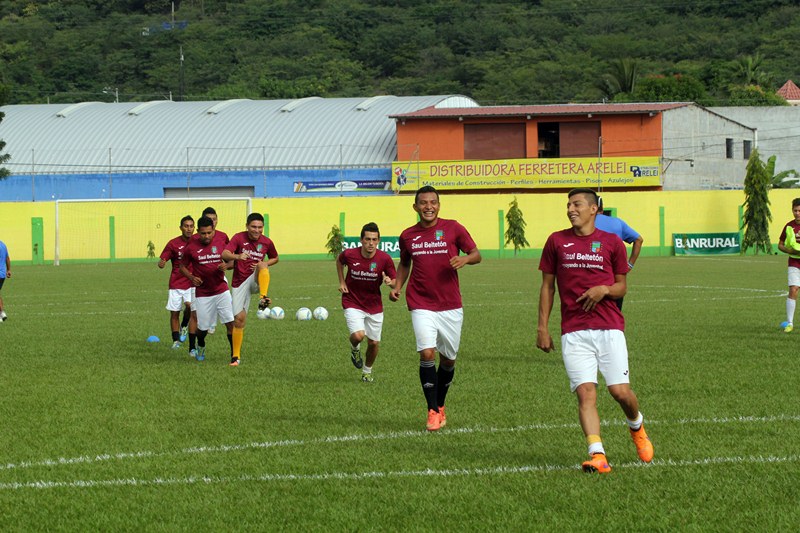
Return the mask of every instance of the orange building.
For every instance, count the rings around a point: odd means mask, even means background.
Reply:
[[[630,103],[626,104],[582,104],[456,108],[429,108],[394,116],[397,132],[397,161],[394,168],[396,190],[408,186],[428,184],[447,189],[510,189],[571,188],[575,186],[617,187],[622,189],[699,188],[706,180],[693,169],[703,161],[716,169],[715,181],[720,183],[720,174],[734,183],[747,157],[732,156],[732,144],[740,143],[742,155],[749,154],[755,135],[752,129],[691,103]],[[664,180],[675,163],[670,179],[683,169],[685,175],[679,180]],[[734,159],[736,164],[725,166],[727,159]],[[682,180],[686,186],[671,187]]]

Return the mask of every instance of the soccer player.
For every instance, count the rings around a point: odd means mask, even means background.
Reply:
[[[641,235],[632,228],[622,219],[608,216],[603,213],[603,202],[602,198],[598,197],[598,211],[595,222],[595,228],[617,235],[624,242],[632,245],[631,252],[627,262],[630,272],[633,268],[638,258],[643,244],[643,239]],[[623,303],[623,297],[613,300],[621,311]]]
[[[209,206],[202,211],[201,217],[205,216],[211,219],[213,223],[214,231],[222,238],[227,242],[229,242],[229,237],[226,233],[221,231],[217,229],[218,221],[218,216],[216,211],[213,207]],[[208,334],[214,334],[216,327],[216,323],[212,324],[208,331]],[[233,265],[230,263],[226,264],[226,269],[231,269]]]
[[[399,239],[400,259],[395,287],[390,293],[390,300],[398,301],[405,282],[409,281],[406,300],[410,312],[420,360],[419,378],[427,405],[427,430],[435,431],[446,424],[445,399],[453,379],[455,362],[459,348],[463,321],[463,309],[457,271],[466,265],[478,264],[481,260],[481,254],[466,228],[456,221],[439,218],[439,193],[431,186],[424,186],[416,192],[413,208],[419,216],[419,222],[403,231]],[[437,350],[440,356],[438,372],[434,366]]]
[[[625,245],[616,235],[596,229],[594,220],[598,210],[597,196],[592,189],[573,189],[568,195],[567,215],[572,227],[551,234],[545,243],[539,266],[542,276],[538,314],[537,347],[548,353],[555,348],[548,327],[557,283],[561,306],[562,356],[572,392],[576,393],[579,407],[579,420],[587,441],[590,459],[582,464],[584,472],[611,472],[600,435],[600,420],[596,405],[597,369],[603,374],[609,392],[623,409],[640,460],[650,463],[655,451],[645,431],[637,397],[629,385],[628,355],[624,333],[624,317],[612,300],[625,296],[628,269]]]
[[[194,219],[188,215],[182,218],[180,222],[181,235],[170,240],[166,245],[160,256],[158,268],[163,269],[168,261],[171,261],[172,265],[168,288],[168,301],[166,307],[170,312],[170,324],[173,342],[172,349],[179,349],[189,333],[190,335],[190,355],[196,356],[195,338],[196,334],[196,314],[193,314],[191,309],[194,289],[191,281],[181,273],[180,266],[185,248],[189,243],[194,233]],[[184,310],[183,321],[179,320],[182,308]]]
[[[206,336],[209,328],[218,320],[227,327],[229,344],[232,348],[233,315],[231,297],[224,273],[225,265],[221,257],[222,252],[227,243],[227,239],[215,233],[212,220],[206,216],[197,220],[198,240],[192,239],[184,251],[180,271],[195,285],[195,309],[197,314],[198,328],[197,340],[198,344],[196,358],[199,362],[205,359]]]
[[[272,301],[267,297],[270,279],[269,267],[277,263],[279,259],[273,241],[263,235],[264,227],[264,217],[258,213],[252,213],[247,217],[246,231],[235,234],[222,253],[222,260],[227,261],[234,261],[234,271],[232,281],[233,310],[235,317],[233,328],[233,350],[230,366],[238,366],[240,362],[242,342],[246,319],[252,293],[260,294],[259,310],[265,310]]]
[[[786,311],[786,322],[784,326],[784,332],[788,333],[793,330],[793,320],[797,301],[798,291],[800,288],[800,252],[795,248],[798,237],[800,237],[800,198],[795,198],[792,202],[792,212],[795,218],[785,224],[778,240],[778,247],[780,251],[789,255],[788,262],[788,294],[785,305]],[[788,232],[792,232],[791,236]]]
[[[339,280],[339,290],[342,294],[342,305],[347,326],[350,332],[351,360],[355,367],[362,370],[361,381],[366,382],[374,382],[372,369],[378,353],[383,323],[383,309],[380,290],[382,283],[394,288],[396,272],[392,258],[385,252],[377,248],[380,240],[380,232],[376,223],[371,222],[363,226],[360,236],[361,247],[345,249],[337,258],[336,267]],[[366,365],[362,359],[360,351],[360,342],[367,336]],[[344,271],[347,267],[346,277]]]
[[[6,279],[11,277],[11,267],[10,256],[7,247],[3,241],[0,241],[0,289],[1,291]],[[0,321],[6,321],[8,317],[5,311],[4,303],[0,295]]]

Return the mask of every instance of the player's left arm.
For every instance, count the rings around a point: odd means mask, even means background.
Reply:
[[[480,263],[482,259],[479,249],[475,247],[466,254],[468,255],[461,255],[455,256],[450,259],[450,264],[453,269],[457,270],[461,268],[465,265],[471,265]]]
[[[11,266],[10,255],[6,249],[6,260],[5,258],[6,266],[6,278],[11,278]]]
[[[581,303],[584,311],[588,312],[592,311],[601,300],[606,297],[613,299],[618,299],[624,297],[627,291],[626,274],[614,274],[615,281],[613,285],[603,285],[595,286],[590,288],[577,298],[576,302]]]
[[[630,256],[628,260],[628,266],[632,269],[636,262],[640,254],[643,243],[643,238],[640,234],[637,239],[633,242]]]

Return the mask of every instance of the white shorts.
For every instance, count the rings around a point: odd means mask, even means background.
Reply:
[[[381,338],[383,319],[383,313],[373,314],[369,314],[362,310],[353,308],[344,308],[344,314],[347,326],[351,334],[360,331],[364,331],[368,339],[379,342]]]
[[[252,294],[259,294],[259,286],[256,278],[256,274],[254,271],[239,287],[231,288],[232,298],[233,315],[239,314],[243,310],[247,313],[250,303]]]
[[[175,312],[181,311],[187,303],[191,305],[194,299],[194,288],[190,288],[188,289],[169,289],[168,294],[168,301],[166,307],[167,310]]]
[[[788,286],[800,286],[800,268],[790,266],[788,269]]]
[[[224,292],[214,296],[196,298],[197,326],[199,330],[207,330],[215,325],[217,320],[222,323],[226,324],[233,321],[233,317],[231,295],[229,291]]]
[[[411,310],[411,318],[416,340],[417,351],[420,352],[425,349],[434,348],[443,356],[451,360],[455,360],[459,349],[463,319],[463,308],[445,311]]]
[[[619,330],[582,330],[562,335],[561,339],[563,360],[570,383],[570,388],[573,393],[581,383],[592,383],[597,384],[597,375],[598,369],[603,376],[607,386],[629,383],[628,353],[624,333]]]

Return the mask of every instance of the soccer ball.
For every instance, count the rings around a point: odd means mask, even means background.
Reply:
[[[302,307],[296,311],[296,319],[302,321],[307,321],[312,319],[312,313],[310,309],[306,307]]]
[[[265,309],[261,309],[257,310],[257,317],[260,319],[266,319],[270,318],[270,309],[266,308]]]
[[[321,307],[316,307],[313,311],[313,317],[318,320],[326,320],[329,316],[328,312],[326,308],[319,306]]]
[[[270,309],[268,309],[269,313],[269,318],[277,320],[281,320],[284,319],[285,314],[283,309],[280,307],[274,307]]]

